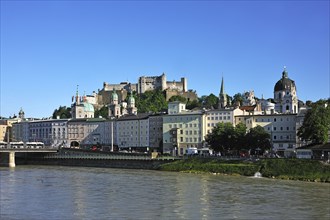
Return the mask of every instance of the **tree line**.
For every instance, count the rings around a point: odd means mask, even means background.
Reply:
[[[217,152],[221,152],[222,155],[239,155],[240,152],[245,153],[249,152],[251,154],[262,154],[267,150],[271,150],[271,142],[270,135],[259,125],[255,127],[247,130],[246,124],[240,123],[234,127],[232,123],[225,123],[221,122],[216,125],[213,129],[211,133],[207,134],[206,141],[210,148]]]

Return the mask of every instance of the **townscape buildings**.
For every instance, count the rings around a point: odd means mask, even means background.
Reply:
[[[180,81],[167,81],[165,74],[154,77],[141,76],[136,84],[128,83],[112,84],[104,83],[103,89],[88,96],[79,96],[78,88],[72,104],[72,119],[64,119],[26,120],[22,109],[18,118],[1,120],[0,131],[0,140],[6,141],[10,131],[10,138],[15,141],[40,141],[49,146],[58,147],[82,147],[99,146],[108,151],[118,150],[155,151],[177,155],[184,155],[189,148],[208,148],[205,138],[219,122],[229,122],[235,126],[240,123],[244,123],[248,129],[261,125],[271,136],[273,150],[289,154],[302,144],[297,135],[297,130],[301,125],[306,111],[304,107],[299,106],[295,82],[288,77],[288,72],[284,69],[282,76],[275,84],[273,102],[263,99],[257,101],[254,96],[254,91],[250,91],[243,94],[244,98],[242,106],[237,103],[230,103],[224,88],[224,79],[222,79],[219,95],[219,104],[217,109],[187,110],[184,103],[178,101],[169,103],[167,113],[146,113],[138,114],[132,93],[135,92],[139,94],[157,89],[165,91],[168,96],[175,95],[181,95],[192,100],[197,99],[196,92],[187,89],[187,79],[182,77]],[[94,118],[95,109],[105,105],[109,107],[108,118]]]

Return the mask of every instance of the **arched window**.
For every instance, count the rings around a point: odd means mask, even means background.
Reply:
[[[286,110],[289,111],[289,105],[286,105]]]

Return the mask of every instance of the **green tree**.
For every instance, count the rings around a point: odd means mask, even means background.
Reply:
[[[194,101],[188,101],[186,107],[186,108],[191,110],[192,109],[199,107],[201,107],[201,103],[197,100],[192,100]]]
[[[235,131],[233,125],[230,123],[224,123],[222,122],[217,124],[217,126],[213,128],[212,132],[210,133],[206,136],[206,140],[211,148],[217,152],[221,152],[224,153],[230,151],[228,150],[232,150],[235,145]]]
[[[244,149],[246,144],[246,140],[247,128],[245,124],[241,123],[240,123],[238,124],[237,124],[234,130],[234,133],[235,137],[234,142],[233,149],[237,151],[238,154],[238,151]]]
[[[207,109],[213,109],[217,108],[218,104],[218,97],[211,93],[209,96],[202,96],[200,99],[200,100],[202,107],[206,108]]]
[[[136,106],[137,108],[139,113],[154,112],[158,112],[165,111],[167,108],[167,102],[165,98],[165,94],[161,91],[160,90],[157,90],[153,91],[147,91],[144,93],[136,97]]]
[[[325,143],[328,141],[330,128],[330,99],[326,100],[320,100],[315,103],[311,103],[311,108],[307,110],[302,126],[298,129],[298,135],[301,139],[306,141],[310,141],[315,144]]]
[[[264,150],[268,150],[271,148],[270,139],[270,134],[265,131],[264,128],[259,125],[258,125],[255,127],[250,129],[246,136],[246,147],[247,147],[253,151],[259,151],[259,153],[266,151]]]
[[[179,101],[183,103],[186,103],[187,101],[188,100],[184,97],[177,95],[176,96],[172,96],[169,100],[169,102]]]
[[[60,106],[59,108],[54,110],[52,117],[54,119],[58,118],[57,117],[58,115],[60,119],[64,119],[73,117],[71,115],[71,108],[69,107],[64,106]]]
[[[108,112],[109,110],[107,106],[103,106],[103,107],[99,109],[94,112],[94,116],[95,118],[99,118],[101,116],[103,118],[108,118]]]
[[[237,102],[238,103],[242,106],[242,104],[244,99],[242,94],[241,93],[237,93],[233,96],[232,103],[234,106]]]

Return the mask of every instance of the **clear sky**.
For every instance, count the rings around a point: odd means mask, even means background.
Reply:
[[[1,98],[0,115],[6,117],[17,114],[22,106],[26,117],[49,117],[60,105],[69,106],[78,84],[80,94],[89,94],[103,88],[103,82],[118,83],[125,81],[136,83],[139,76],[157,76],[165,72],[169,81],[179,81],[182,76],[188,78],[188,89],[196,90],[199,96],[219,93],[222,75],[224,77],[226,93],[232,96],[239,92],[254,90],[256,97],[272,98],[275,83],[282,77],[283,66],[287,67],[289,77],[296,82],[298,98],[303,101],[310,100],[314,101],[330,97],[329,84],[329,1],[314,1],[131,1],[1,1]]]

